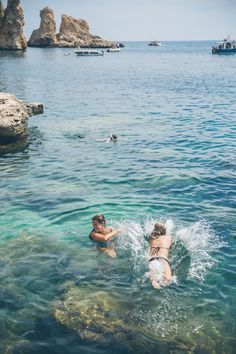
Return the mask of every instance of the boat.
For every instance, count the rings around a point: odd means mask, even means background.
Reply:
[[[119,42],[117,42],[116,45],[117,47],[124,48],[125,46],[123,43]]]
[[[236,41],[231,39],[230,40],[230,36],[226,36],[228,37],[224,39],[224,40],[216,42],[214,46],[212,48],[212,54],[227,54],[236,53]]]
[[[121,48],[117,47],[110,47],[112,48],[108,48],[107,51],[108,52],[120,52],[121,50]]]
[[[104,51],[102,50],[98,50],[86,48],[83,49],[79,48],[78,49],[74,51],[76,55],[81,56],[102,56],[104,55]]]
[[[150,46],[161,46],[162,45],[160,41],[152,41],[147,44]]]

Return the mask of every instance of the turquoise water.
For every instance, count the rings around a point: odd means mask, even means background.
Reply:
[[[28,102],[39,101],[44,104],[45,113],[29,120],[29,137],[22,143],[1,149],[0,164],[1,209],[0,214],[0,353],[15,353],[125,353],[233,353],[235,348],[236,312],[235,180],[236,176],[235,148],[236,94],[236,56],[223,56],[211,55],[211,42],[167,42],[161,47],[151,48],[144,42],[129,42],[121,53],[105,53],[104,57],[84,58],[76,56],[71,49],[29,49],[23,53],[0,51],[0,91],[11,93]],[[166,223],[174,239],[170,260],[176,277],[172,285],[159,291],[152,288],[147,278],[147,245],[143,237],[159,218]],[[101,212],[105,214],[110,225],[122,227],[122,233],[117,240],[117,257],[114,261],[98,253],[88,238],[92,215]],[[119,135],[116,143],[106,142],[111,133]]]

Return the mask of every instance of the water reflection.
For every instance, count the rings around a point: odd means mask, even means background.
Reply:
[[[26,54],[26,50],[8,50],[0,49],[0,61],[3,58],[12,59],[10,60],[15,59],[16,59],[16,60],[20,58],[24,58]]]
[[[42,141],[43,137],[43,135],[40,130],[36,127],[32,127],[28,129],[28,135],[25,136],[14,142],[12,142],[7,139],[0,139],[0,157],[4,155],[9,154],[17,153],[25,151],[28,147],[29,150],[33,150],[38,148]]]

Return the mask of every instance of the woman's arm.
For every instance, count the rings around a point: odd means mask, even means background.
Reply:
[[[99,242],[105,242],[109,241],[112,237],[116,236],[120,231],[119,229],[115,229],[104,235],[93,231],[91,234],[92,239]]]

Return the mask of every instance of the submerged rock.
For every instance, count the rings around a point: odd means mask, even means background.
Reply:
[[[22,50],[27,48],[27,44],[26,39],[23,33],[24,20],[24,16],[22,8],[20,6],[20,0],[8,0],[7,6],[4,11],[3,6],[1,0],[0,1],[0,49]]]
[[[26,135],[28,130],[28,119],[30,116],[43,113],[43,105],[40,103],[32,103],[30,104],[23,101],[19,100],[14,96],[9,94],[3,93],[0,92],[0,144],[15,141],[20,138]]]
[[[63,301],[57,303],[54,313],[55,319],[60,323],[78,332],[82,338],[94,339],[106,332],[112,333],[117,331],[121,331],[125,328],[125,324],[121,318],[119,318],[119,307],[117,301],[104,291],[91,291],[91,289],[84,288],[80,288],[74,285],[71,285],[66,293]]]
[[[47,307],[47,302],[54,299],[55,282],[58,283],[58,279],[53,282],[56,272],[62,269],[60,261],[60,258],[64,251],[64,246],[60,246],[55,240],[43,235],[33,235],[24,231],[20,233],[18,237],[10,239],[1,239],[0,256],[1,263],[0,294],[1,319],[0,324],[0,354],[7,354],[46,353],[42,350],[35,350],[35,343],[29,342],[31,337],[37,332],[38,323],[45,319],[48,324],[49,314]]]
[[[53,315],[57,322],[78,333],[82,340],[96,342],[97,346],[106,347],[115,345],[122,352],[149,354],[150,352],[154,352],[158,348],[158,344],[150,338],[147,338],[143,332],[141,327],[134,329],[130,322],[128,313],[115,298],[113,295],[105,291],[101,291],[97,290],[91,286],[87,288],[79,288],[71,283],[66,285],[68,288],[63,301],[58,301],[54,306],[54,313]]]

